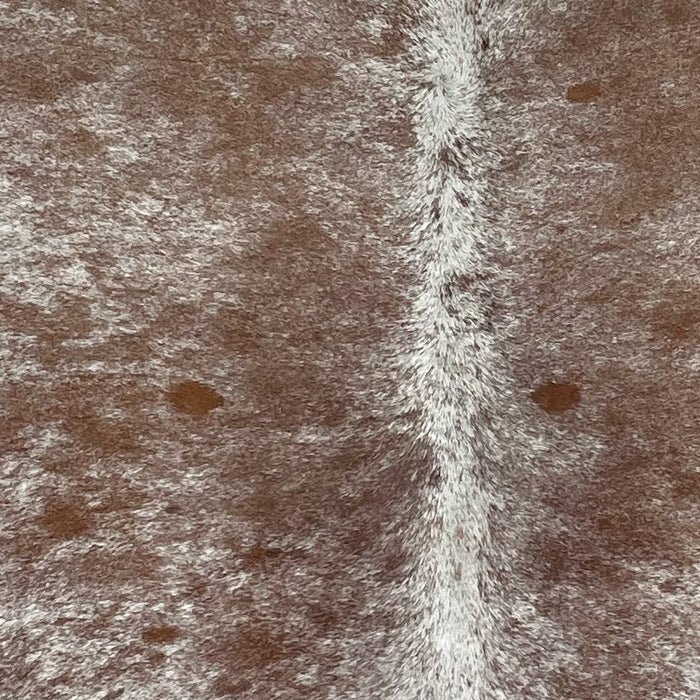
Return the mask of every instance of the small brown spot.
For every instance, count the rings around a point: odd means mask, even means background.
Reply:
[[[161,643],[171,643],[182,636],[180,632],[175,626],[155,626],[147,628],[143,631],[141,636],[143,641],[150,644]]]
[[[185,381],[174,386],[169,393],[169,400],[177,410],[187,413],[194,416],[201,417],[205,415],[212,410],[223,405],[224,401],[223,397],[211,388],[199,382],[193,381]]]
[[[567,100],[574,102],[583,102],[587,103],[596,101],[601,94],[600,86],[599,83],[592,81],[574,85],[568,88],[566,95]]]
[[[580,390],[577,385],[569,383],[547,383],[539,387],[531,393],[532,400],[540,406],[545,411],[549,413],[563,412],[573,407],[579,403],[580,399]]]
[[[51,501],[46,504],[41,523],[50,533],[53,537],[63,539],[70,539],[84,534],[92,527],[91,515],[75,504],[63,501]]]

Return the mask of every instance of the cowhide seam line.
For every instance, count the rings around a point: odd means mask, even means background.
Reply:
[[[698,10],[690,0],[526,0],[310,0],[42,1],[0,2],[0,353],[0,586],[0,698],[38,700],[378,699],[383,700],[693,700],[699,696],[698,459],[699,275],[698,262]]]

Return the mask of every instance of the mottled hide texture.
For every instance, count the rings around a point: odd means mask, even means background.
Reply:
[[[687,0],[12,0],[0,4],[0,700],[698,700],[700,696],[700,248],[700,4]]]

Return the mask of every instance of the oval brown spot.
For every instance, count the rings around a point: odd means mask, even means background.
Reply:
[[[570,409],[579,403],[580,399],[580,390],[577,385],[569,383],[547,383],[539,387],[531,393],[532,400],[540,406],[545,411],[549,413],[561,412]]]
[[[54,538],[69,539],[85,534],[92,526],[92,521],[89,513],[73,503],[58,500],[48,502],[45,507],[41,523]]]
[[[574,102],[595,102],[601,94],[600,85],[594,81],[586,82],[574,85],[568,88],[566,95],[567,100]]]
[[[155,626],[144,629],[141,636],[143,641],[150,644],[157,643],[170,643],[178,639],[181,635],[180,631],[175,626]]]
[[[224,401],[223,397],[213,389],[204,384],[194,381],[185,381],[174,386],[169,393],[169,400],[177,410],[199,417],[203,416],[212,410],[223,405]]]

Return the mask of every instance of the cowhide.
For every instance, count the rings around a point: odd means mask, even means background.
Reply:
[[[0,3],[0,587],[0,699],[9,700],[694,700],[700,697],[700,250],[700,5],[692,0],[8,0]]]

